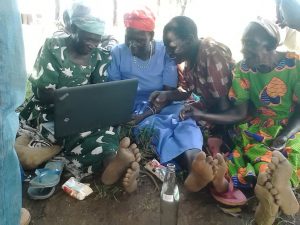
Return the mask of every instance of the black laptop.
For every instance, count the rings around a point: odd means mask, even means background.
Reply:
[[[75,87],[58,89],[55,92],[55,98],[54,102],[55,106],[54,119],[54,134],[56,138],[101,128],[104,127],[118,125],[130,121],[133,110],[138,84],[138,79],[129,79],[127,80],[113,81],[104,83],[87,85]]]

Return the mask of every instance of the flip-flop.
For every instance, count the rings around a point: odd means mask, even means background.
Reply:
[[[27,192],[30,198],[34,200],[41,200],[46,199],[53,195],[53,194],[55,190],[55,185],[54,187],[40,188],[29,186]]]
[[[227,192],[219,193],[212,187],[210,187],[210,192],[214,199],[219,202],[225,205],[232,206],[241,206],[246,204],[247,200],[246,196],[238,189],[235,189],[233,186],[232,182],[229,182],[229,187]]]
[[[53,187],[55,186],[59,183],[61,174],[64,166],[64,163],[61,161],[51,161],[47,163],[43,169],[37,169],[35,172],[37,176],[33,178],[30,182],[30,187],[41,188]]]

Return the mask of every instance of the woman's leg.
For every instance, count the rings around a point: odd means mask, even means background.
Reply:
[[[95,173],[103,171],[101,178],[102,182],[107,185],[115,184],[123,175],[123,184],[125,191],[130,192],[134,191],[137,186],[136,178],[138,177],[139,171],[139,162],[141,158],[139,151],[136,144],[130,144],[130,140],[127,136],[119,142],[118,130],[110,128],[108,129],[101,129],[100,131],[89,133],[67,138],[65,148],[66,155],[70,162],[77,167],[79,171],[86,173]]]

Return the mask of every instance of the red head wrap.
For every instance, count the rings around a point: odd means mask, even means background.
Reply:
[[[145,7],[145,9],[143,9],[133,10],[132,12],[124,14],[124,23],[126,28],[132,28],[144,31],[154,31],[155,25],[155,17],[153,13],[149,8]]]

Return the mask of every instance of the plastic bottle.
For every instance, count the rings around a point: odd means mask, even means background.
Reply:
[[[176,182],[175,165],[170,163],[168,164],[167,165],[167,171],[162,187],[160,199],[160,225],[177,225],[178,216],[179,198],[179,190],[177,185]]]

